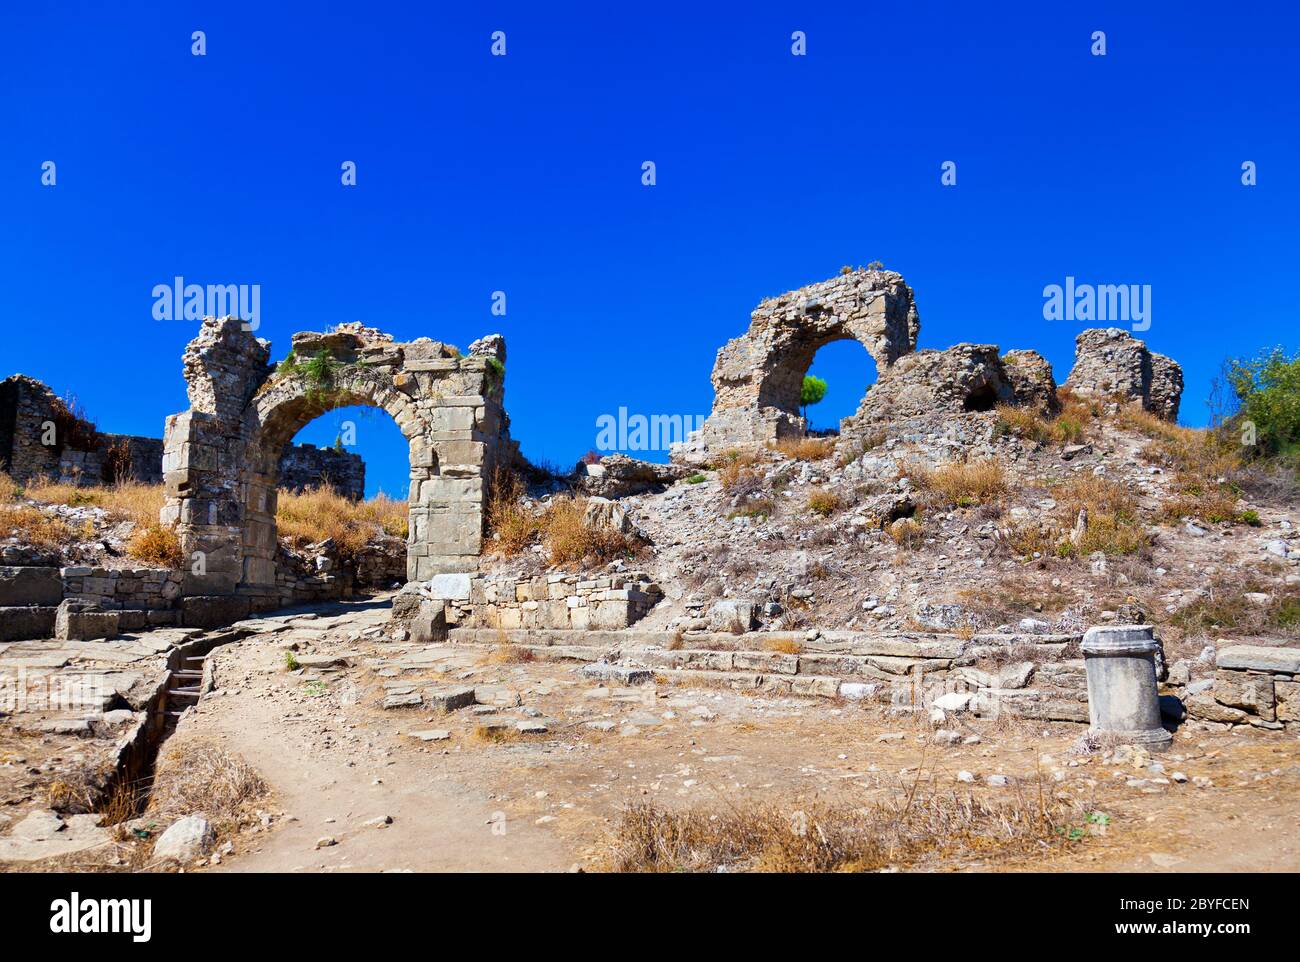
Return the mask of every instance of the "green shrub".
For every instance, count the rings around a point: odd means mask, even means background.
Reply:
[[[1227,366],[1227,380],[1240,406],[1237,425],[1244,432],[1247,422],[1253,426],[1255,443],[1262,454],[1291,456],[1300,453],[1300,352],[1288,357],[1280,346],[1263,352],[1253,358],[1230,360]]]

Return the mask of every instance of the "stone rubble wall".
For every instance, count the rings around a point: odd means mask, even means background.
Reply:
[[[1146,410],[1168,421],[1176,421],[1184,384],[1181,367],[1170,358],[1150,351],[1143,342],[1120,328],[1088,329],[1077,336],[1075,364],[1064,386],[1079,395],[1140,402]]]
[[[1218,649],[1216,657],[1216,673],[1212,681],[1194,682],[1188,686],[1184,703],[1189,717],[1205,722],[1227,726],[1247,726],[1272,730],[1300,731],[1300,649],[1257,645],[1231,645]]]
[[[324,485],[353,501],[363,500],[365,492],[365,463],[359,455],[326,447],[322,448],[309,444],[300,444],[286,448],[280,460],[278,472],[278,488],[297,492]]]
[[[0,469],[21,485],[46,480],[86,487],[126,479],[148,484],[163,483],[164,441],[160,438],[98,432],[83,421],[74,443],[61,442],[49,447],[42,443],[47,422],[60,423],[55,409],[60,400],[46,384],[22,375],[15,375],[0,383]],[[299,490],[325,483],[354,500],[364,497],[365,464],[359,455],[306,444],[286,447],[280,463],[281,488],[288,490]]]
[[[436,577],[420,590],[425,597],[445,604],[447,625],[491,629],[617,630],[627,628],[645,616],[663,597],[662,589],[642,571],[596,575],[552,573],[534,577],[446,575]]]

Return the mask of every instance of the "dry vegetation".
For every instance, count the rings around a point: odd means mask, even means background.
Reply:
[[[636,537],[608,526],[598,525],[587,519],[588,499],[575,496],[555,496],[542,505],[530,505],[525,498],[526,490],[523,480],[516,473],[498,469],[494,476],[486,511],[489,530],[494,536],[493,544],[497,553],[510,558],[537,544],[544,546],[552,564],[578,563],[588,559],[602,561],[634,556],[641,544]]]
[[[898,801],[836,804],[820,801],[785,805],[749,802],[716,809],[669,810],[650,804],[636,804],[625,810],[604,846],[598,868],[616,872],[708,872],[720,870],[760,872],[867,872],[888,868],[937,867],[969,858],[1006,857],[1043,855],[1057,847],[1075,844],[1086,835],[1087,811],[1041,797],[992,804],[957,791],[937,791],[915,787]]]
[[[1094,423],[1101,417],[1102,406],[1094,400],[1076,397],[1069,389],[1060,388],[1057,393],[1059,408],[1054,414],[1028,407],[1006,404],[998,405],[996,409],[998,417],[997,431],[1037,443],[1063,445],[1080,443],[1093,435]]]
[[[278,492],[277,524],[280,535],[298,548],[331,539],[344,559],[355,558],[372,538],[381,533],[404,540],[408,533],[408,504],[382,494],[370,500],[352,501],[330,488],[322,486],[298,493],[283,491]]]
[[[953,462],[931,469],[918,465],[909,466],[907,473],[918,489],[929,494],[941,504],[962,507],[970,507],[994,502],[1006,492],[1007,484],[1004,469],[996,460],[981,460],[970,462]]]
[[[790,459],[802,461],[817,461],[829,457],[834,451],[834,438],[799,437],[782,439],[770,445],[771,449]]]
[[[177,736],[165,743],[157,761],[152,793],[144,816],[166,823],[196,813],[202,814],[211,824],[219,837],[234,834],[242,825],[249,824],[256,816],[254,806],[269,792],[266,783],[247,762],[215,745],[201,740]]]
[[[173,527],[163,525],[155,521],[149,524],[138,527],[133,533],[127,544],[127,555],[143,563],[159,567],[179,568],[185,560],[179,537]]]
[[[807,507],[813,513],[824,517],[828,517],[840,509],[843,505],[840,496],[834,492],[824,489],[815,489],[808,494]]]

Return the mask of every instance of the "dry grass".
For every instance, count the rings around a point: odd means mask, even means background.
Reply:
[[[484,663],[497,665],[508,664],[529,663],[535,661],[535,654],[530,648],[520,646],[504,641],[499,641],[484,658]]]
[[[219,836],[231,834],[253,817],[253,806],[268,793],[268,787],[257,771],[245,761],[214,744],[198,739],[180,736],[167,740],[157,760],[153,788],[146,815],[168,821],[200,812],[213,826]]]
[[[38,509],[27,505],[13,506],[0,506],[0,536],[13,535],[20,542],[39,549],[57,549],[75,542],[78,538],[78,532],[62,520],[45,514]]]
[[[1065,540],[1056,546],[1056,552],[1063,556],[1076,555],[1085,556],[1100,551],[1108,555],[1123,555],[1135,553],[1150,544],[1140,522],[1136,501],[1128,488],[1117,482],[1089,474],[1079,474],[1053,489],[1053,494],[1061,511],[1061,522],[1068,528],[1073,526],[1080,510],[1087,511],[1087,527],[1077,545]]]
[[[796,640],[792,639],[766,639],[763,644],[763,649],[767,651],[776,652],[787,654],[800,654],[803,650],[802,644]]]
[[[994,502],[1005,493],[1007,486],[1005,472],[1000,463],[994,459],[969,462],[953,462],[931,469],[916,465],[910,466],[907,473],[919,489],[931,493],[946,505],[969,507]]]
[[[842,501],[839,495],[834,492],[823,489],[815,489],[808,494],[807,507],[813,513],[827,518],[842,508]]]
[[[771,444],[770,448],[790,459],[802,461],[816,461],[824,459],[832,455],[834,451],[834,439],[824,438],[803,437],[782,439]]]
[[[1078,843],[1087,812],[1041,796],[996,803],[983,801],[968,793],[914,789],[896,800],[862,803],[795,802],[783,804],[748,802],[717,809],[668,810],[646,802],[626,808],[602,849],[596,868],[616,872],[710,872],[720,870],[758,872],[867,872],[881,869],[950,864],[961,859],[1044,855],[1059,847]]]
[[[639,545],[634,537],[612,528],[593,525],[586,520],[586,498],[559,497],[552,499],[543,512],[540,523],[542,544],[546,547],[552,564],[576,563],[589,559],[602,562],[634,555]]]
[[[6,473],[0,471],[0,505],[7,505],[15,503],[18,499],[20,491],[20,486]]]
[[[563,564],[587,560],[604,561],[633,556],[640,546],[636,537],[608,527],[594,525],[586,519],[587,498],[557,495],[538,510],[524,503],[525,485],[516,473],[498,470],[494,478],[487,509],[489,528],[496,536],[492,544],[499,555],[512,557],[539,542],[546,547],[552,564]]]
[[[1185,638],[1209,638],[1229,633],[1239,637],[1262,636],[1293,638],[1300,637],[1300,592],[1293,589],[1271,590],[1252,575],[1242,578],[1220,575],[1203,586],[1204,593],[1189,605],[1169,615],[1168,623],[1179,630]],[[1263,603],[1244,597],[1248,593],[1258,593],[1268,596]]]
[[[725,462],[718,470],[718,478],[723,491],[729,494],[736,495],[751,493],[759,488],[762,482],[762,472],[754,466],[753,460],[737,459]]]
[[[486,512],[489,530],[496,535],[495,545],[498,553],[510,557],[518,554],[535,541],[540,531],[540,515],[523,503],[526,488],[523,478],[517,473],[497,466],[494,472]]]
[[[912,518],[900,518],[891,523],[885,530],[889,536],[899,547],[910,550],[920,549],[924,542],[924,528],[919,522]]]
[[[513,742],[518,739],[520,734],[516,729],[508,727],[492,726],[480,724],[473,729],[471,736],[474,741],[485,744],[504,744]]]
[[[373,499],[358,502],[350,500],[326,485],[300,492],[280,491],[278,495],[277,523],[279,535],[298,547],[333,539],[342,559],[355,558],[373,538],[381,533],[398,538],[406,538],[408,533],[408,504],[381,494]]]
[[[1121,408],[1116,419],[1118,425],[1148,438],[1152,441],[1143,451],[1144,456],[1174,470],[1177,475],[1190,477],[1203,484],[1218,483],[1220,479],[1228,479],[1242,468],[1241,449],[1213,431],[1182,427],[1163,420],[1143,409],[1140,404],[1130,404]]]
[[[127,555],[145,564],[159,567],[180,568],[185,561],[180,539],[173,527],[163,525],[156,521],[149,524],[137,527],[128,541],[126,547]]]
[[[103,509],[114,519],[135,521],[138,525],[157,522],[166,499],[164,486],[125,481],[118,484],[88,487],[56,482],[39,482],[25,486],[22,493],[27,499],[44,504],[61,504],[76,507],[95,507]]]

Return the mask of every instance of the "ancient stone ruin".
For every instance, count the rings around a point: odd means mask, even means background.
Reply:
[[[408,439],[410,464],[408,580],[428,580],[438,573],[475,571],[482,544],[485,485],[494,465],[517,458],[503,407],[505,344],[498,334],[474,342],[467,357],[448,345],[425,338],[398,344],[387,334],[353,323],[329,333],[295,333],[290,359],[276,368],[270,364],[270,343],[252,336],[236,318],[208,319],[185,351],[184,364],[191,409],[166,419],[164,477],[168,500],[160,520],[177,526],[186,557],[197,561],[184,580],[184,595],[239,598],[229,608],[267,609],[278,605],[276,504],[281,452],[302,427],[331,409],[363,404],[387,411]]]
[[[842,420],[838,445],[841,453],[856,453],[875,426],[912,420],[939,420],[964,413],[989,411],[1001,403],[1052,410],[1057,406],[1056,383],[1049,363],[1038,351],[1016,350],[1002,354],[996,345],[962,343],[944,350],[915,350],[920,324],[912,289],[893,271],[859,269],[761,302],[752,314],[749,331],[720,348],[712,374],[715,396],[710,416],[695,437],[673,449],[672,459],[683,464],[707,464],[728,449],[765,444],[806,434],[807,424],[799,412],[801,383],[817,351],[826,344],[845,339],[859,340],[875,360],[879,376],[854,415]],[[1141,342],[1119,329],[1089,330],[1079,335],[1076,364],[1066,384],[1077,393],[1128,401],[1137,400],[1159,417],[1175,420],[1182,389],[1182,370],[1171,359],[1148,351]]]
[[[0,469],[21,485],[43,480],[85,486],[129,480],[147,484],[162,483],[163,441],[159,438],[100,432],[43,383],[21,374],[0,381]],[[306,444],[286,445],[279,468],[280,488],[297,491],[323,484],[354,500],[364,497],[365,467],[360,455]]]

